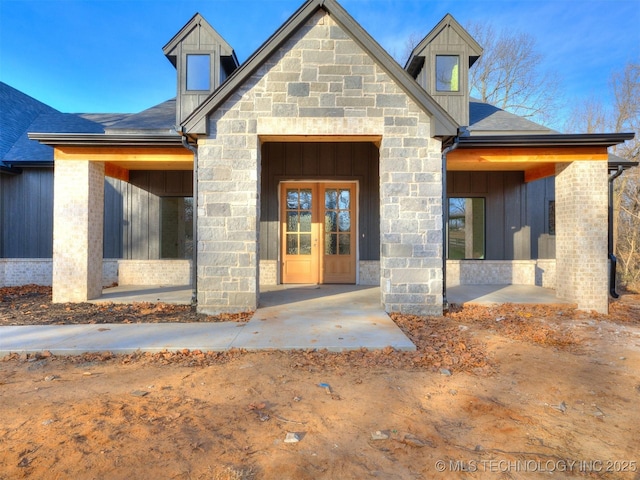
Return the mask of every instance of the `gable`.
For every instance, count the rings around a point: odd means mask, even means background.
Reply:
[[[350,56],[357,52],[367,58],[366,63],[374,65],[382,72],[425,113],[432,119],[430,136],[452,136],[457,134],[457,124],[388,54],[334,0],[309,0],[218,89],[201,104],[185,121],[182,126],[183,133],[192,134],[207,134],[206,118],[218,109],[228,99],[235,96],[240,88],[253,77],[253,82],[266,72],[265,66],[269,60],[276,57],[292,47],[289,43],[292,39],[302,37],[320,42],[325,41],[316,45],[315,52],[310,51],[300,58],[300,68],[298,76],[294,78],[295,72],[289,72],[288,81],[301,84],[290,88],[300,89],[296,95],[306,94],[304,84],[308,81],[304,70],[305,66],[316,64],[318,69],[323,64],[323,75],[348,75],[346,68],[351,63]],[[328,105],[324,111],[325,116],[357,115],[361,113],[352,112],[354,105]],[[316,39],[308,22],[314,23],[322,22],[318,19],[325,19],[329,22]],[[297,112],[303,115],[321,114],[320,110],[308,110],[311,106]],[[376,92],[382,96],[385,92]],[[383,103],[385,98],[379,97]]]

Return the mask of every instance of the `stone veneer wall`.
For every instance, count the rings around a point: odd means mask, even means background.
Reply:
[[[468,285],[503,285],[512,284],[541,286],[547,288],[555,288],[555,259],[541,259],[537,260],[447,260],[447,286]]]
[[[198,251],[198,310],[207,313],[247,311],[256,308],[258,295],[258,266],[260,143],[261,135],[324,135],[348,139],[349,135],[370,135],[380,138],[381,222],[381,255],[380,267],[382,303],[387,311],[423,314],[440,314],[442,310],[442,226],[440,142],[430,138],[430,119],[354,41],[326,13],[318,12],[209,117],[209,137],[199,141]]]
[[[380,261],[359,261],[358,284],[361,285],[380,285]]]
[[[259,285],[275,285],[279,284],[278,271],[278,260],[260,260],[260,274]]]
[[[139,260],[103,259],[102,286],[106,287],[116,283],[120,285],[189,285],[191,281],[191,260]],[[53,259],[0,259],[0,287],[33,284],[47,286],[52,286]]]
[[[189,285],[191,282],[191,260],[185,259],[162,259],[158,260],[118,260],[118,281],[119,285]]]
[[[556,169],[555,187],[556,193],[556,243],[557,295],[578,305],[579,309],[596,311],[602,313],[608,313],[608,276],[607,229],[608,221],[607,212],[608,200],[607,165],[606,161],[577,161],[566,164],[557,164]]]
[[[56,160],[54,176],[53,274],[53,303],[80,302],[101,296],[102,288],[103,220],[104,204],[104,163],[78,160]]]
[[[0,259],[0,287],[18,286],[30,284],[48,286],[52,286],[52,259],[28,258],[16,258],[6,259]]]

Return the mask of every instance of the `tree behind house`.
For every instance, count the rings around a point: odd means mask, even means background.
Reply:
[[[640,158],[640,72],[640,62],[629,62],[622,70],[614,73],[609,83],[614,103],[605,106],[601,99],[593,98],[585,100],[574,107],[566,127],[566,131],[584,133],[609,132],[636,132],[636,138],[612,149],[612,153],[627,160],[637,162]],[[628,170],[615,181],[614,213],[615,211],[616,253],[619,263],[619,279],[622,285],[633,290],[640,291],[640,166]]]
[[[538,52],[535,39],[530,34],[504,30],[498,33],[492,26],[485,23],[472,23],[466,27],[469,33],[484,49],[483,54],[470,70],[469,76],[471,96],[517,115],[548,125],[552,124],[556,119],[560,104],[559,86],[561,79],[561,72],[545,72],[542,67],[543,55]]]

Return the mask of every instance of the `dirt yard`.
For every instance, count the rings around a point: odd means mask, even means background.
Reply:
[[[580,313],[566,306],[515,306],[453,308],[447,316],[435,318],[397,317],[393,318],[418,347],[418,352],[360,351],[338,354],[314,351],[249,353],[238,350],[221,353],[191,351],[113,356],[108,352],[72,357],[12,354],[0,360],[0,479],[290,479],[573,478],[640,479],[640,295],[629,294],[612,304],[610,316]],[[32,324],[247,320],[247,315],[219,319],[197,315],[188,308],[157,305],[113,306],[51,305],[49,288],[0,289],[0,325]]]

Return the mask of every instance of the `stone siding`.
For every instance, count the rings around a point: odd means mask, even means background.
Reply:
[[[191,260],[185,259],[163,259],[159,260],[118,260],[118,285],[189,285],[191,282]]]
[[[535,281],[535,285],[545,288],[556,289],[556,259],[536,259]]]
[[[115,284],[119,284],[118,273],[118,259],[103,259],[103,274],[102,281],[103,287],[111,286]]]
[[[381,219],[381,256],[380,267],[382,301],[387,311],[423,314],[440,314],[442,310],[442,226],[440,142],[430,138],[430,118],[326,13],[318,12],[269,59],[225,102],[209,117],[209,137],[199,141],[198,254],[198,309],[206,313],[233,312],[256,309],[258,293],[258,249],[260,154],[261,137],[272,135],[319,135],[349,140],[349,136],[371,136],[372,141],[380,141]]]
[[[191,260],[139,260],[103,259],[102,286],[107,287],[114,284],[125,285],[189,285],[191,281]],[[53,259],[19,259],[0,259],[0,287],[33,284],[47,286],[52,286]]]
[[[359,271],[358,278],[359,278],[358,285],[376,285],[376,286],[380,284],[380,261],[359,261]]]
[[[579,309],[596,311],[600,313],[608,313],[608,255],[607,251],[608,235],[608,221],[607,212],[608,198],[607,163],[603,161],[578,161],[567,164],[557,164],[556,169],[556,241],[557,295],[578,305]]]
[[[278,261],[274,260],[260,260],[260,285],[276,285],[280,283],[278,277]]]
[[[52,286],[52,259],[11,258],[13,259],[0,259],[0,287],[20,286],[30,284],[48,286]]]
[[[507,285],[512,284],[541,286],[547,288],[555,288],[555,259],[535,260],[447,260],[447,286],[470,285]]]

